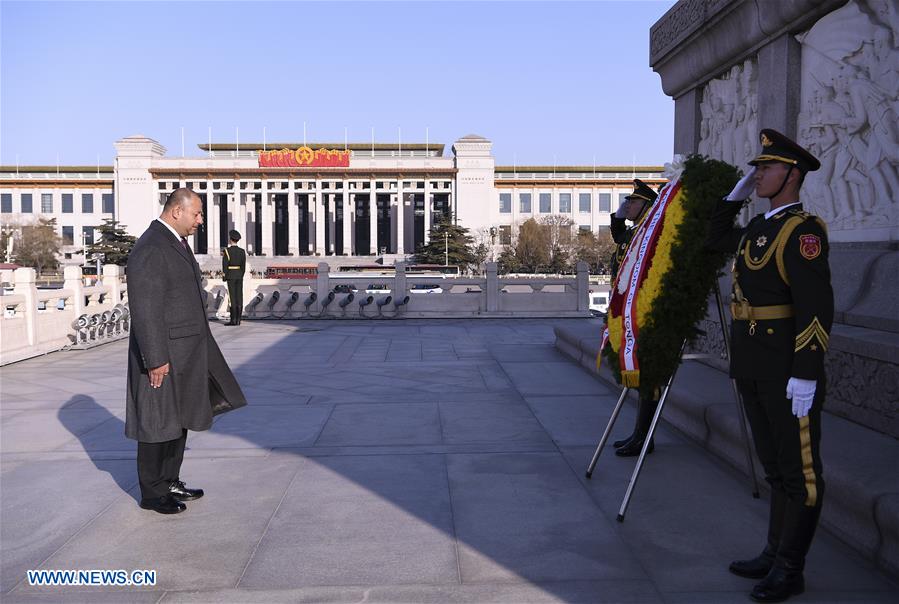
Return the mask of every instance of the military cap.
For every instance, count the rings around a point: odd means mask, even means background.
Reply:
[[[625,197],[627,200],[637,198],[646,201],[650,203],[654,203],[658,195],[655,191],[639,179],[634,179],[634,191]]]
[[[762,152],[748,163],[753,166],[768,162],[782,162],[796,167],[803,173],[818,170],[821,164],[812,154],[789,138],[774,129],[763,129],[760,133],[760,142],[762,146]]]
[[[240,233],[237,231],[233,229],[229,231],[229,239],[232,241],[238,241],[242,238],[241,237]]]

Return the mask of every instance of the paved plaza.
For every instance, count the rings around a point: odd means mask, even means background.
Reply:
[[[218,418],[211,432],[190,433],[181,479],[207,492],[181,515],[163,516],[137,508],[136,444],[123,436],[126,340],[85,351],[59,352],[2,368],[0,488],[2,533],[1,601],[10,602],[638,602],[705,603],[746,602],[753,582],[727,573],[728,561],[758,553],[766,530],[767,502],[750,498],[747,480],[673,430],[662,426],[623,524],[615,519],[634,461],[605,452],[591,482],[583,473],[618,395],[554,349],[553,325],[589,320],[511,320],[246,322],[236,329],[213,324],[212,329],[250,401],[248,407]],[[807,593],[795,602],[897,602],[899,588],[823,530],[815,541],[808,560]],[[158,573],[155,587],[37,587],[27,584],[26,570],[37,569],[152,569]],[[622,438],[633,425],[633,408],[626,406],[613,437]]]

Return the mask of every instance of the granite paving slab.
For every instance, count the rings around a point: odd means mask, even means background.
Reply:
[[[189,434],[181,478],[207,492],[183,514],[167,517],[139,509],[133,442],[124,437],[124,382],[127,342],[39,357],[0,368],[0,596],[6,602],[639,602],[744,602],[750,585],[726,572],[727,561],[756,552],[764,531],[766,503],[750,498],[746,481],[669,428],[661,429],[623,525],[614,518],[634,461],[605,452],[591,482],[582,475],[618,394],[552,350],[555,325],[582,320],[510,319],[506,320],[403,320],[375,322],[246,322],[238,328],[210,326],[249,399],[248,407],[217,418],[211,431]],[[825,532],[817,538],[809,559],[807,602],[883,602],[899,600],[897,586]],[[119,569],[156,569],[159,583],[151,587],[38,587],[25,584],[27,569]],[[627,404],[614,435],[629,433],[635,411]]]

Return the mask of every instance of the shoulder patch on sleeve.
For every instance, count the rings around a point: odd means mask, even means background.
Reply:
[[[820,255],[822,247],[821,243],[821,239],[818,235],[812,234],[799,234],[799,246],[800,254],[807,260],[812,260]]]

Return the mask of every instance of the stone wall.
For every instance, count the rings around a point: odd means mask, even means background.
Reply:
[[[675,99],[675,153],[703,153],[746,169],[746,160],[757,152],[759,128],[775,128],[808,147],[822,161],[822,169],[808,176],[801,195],[804,207],[827,220],[831,244],[830,259],[836,314],[827,361],[829,411],[899,438],[899,267],[899,62],[899,0],[792,0],[788,2],[757,2],[753,0],[680,0],[651,29],[650,64],[660,76],[663,90]],[[708,332],[694,347],[720,356],[724,349],[715,302],[711,299],[709,317],[699,326]],[[767,200],[755,200],[742,215],[742,221],[767,208]],[[729,299],[729,278],[722,279],[722,290]],[[727,361],[712,359],[709,363],[724,370]]]

